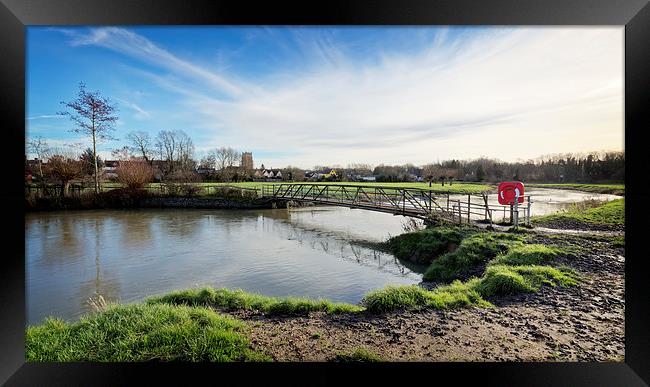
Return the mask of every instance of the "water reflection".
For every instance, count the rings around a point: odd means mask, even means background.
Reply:
[[[88,299],[100,294],[108,301],[130,302],[177,289],[203,285],[234,288],[276,296],[321,297],[343,302],[357,303],[366,292],[390,284],[407,284],[420,282],[420,275],[387,254],[356,243],[354,238],[379,241],[401,229],[401,218],[380,213],[368,227],[364,213],[343,208],[333,208],[327,211],[273,210],[229,211],[225,210],[156,210],[116,211],[112,210],[26,214],[27,324],[39,323],[47,315],[71,320],[90,310]]]

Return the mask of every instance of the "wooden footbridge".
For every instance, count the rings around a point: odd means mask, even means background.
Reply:
[[[306,202],[355,208],[406,216],[421,219],[428,223],[443,221],[458,223],[469,223],[473,221],[493,222],[493,215],[508,212],[512,221],[512,215],[510,207],[490,205],[488,201],[489,192],[475,193],[442,193],[438,191],[418,188],[409,188],[386,186],[375,186],[332,184],[317,184],[313,183],[299,184],[288,184],[266,185],[261,187],[261,196],[268,199],[289,201]],[[528,205],[519,207],[519,213],[529,224],[530,204],[530,197],[528,197]]]

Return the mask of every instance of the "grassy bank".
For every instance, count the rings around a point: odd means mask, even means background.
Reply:
[[[617,195],[621,195],[621,196],[625,194],[625,184],[580,184],[574,183],[572,184],[568,183],[564,184],[544,183],[531,183],[526,185],[526,187],[534,188],[536,187],[541,188],[545,188],[564,189],[573,190],[596,193],[608,194]]]
[[[82,317],[79,321],[71,323],[56,319],[48,319],[41,325],[28,327],[26,333],[26,360],[31,361],[263,361],[270,360],[266,355],[251,349],[250,327],[242,321],[219,312],[248,311],[270,315],[299,316],[312,312],[337,313],[383,313],[401,309],[430,308],[441,310],[473,306],[491,308],[496,297],[539,291],[542,286],[575,286],[579,280],[578,274],[569,268],[546,266],[551,260],[561,254],[571,254],[571,250],[553,246],[525,244],[526,235],[486,232],[461,228],[446,229],[440,228],[436,231],[430,229],[417,232],[424,235],[420,240],[398,239],[408,241],[408,248],[401,246],[405,255],[410,248],[424,253],[424,246],[433,246],[440,255],[434,259],[427,275],[452,281],[429,290],[416,286],[390,286],[367,293],[359,305],[336,303],[326,300],[285,297],[272,297],[236,290],[208,288],[181,290],[164,295],[152,297],[140,304],[112,305],[102,311]],[[337,361],[376,361],[380,359],[370,352],[361,350],[338,354]],[[456,278],[476,266],[482,267],[482,274],[463,281]],[[455,251],[445,252],[450,243],[455,243],[461,238]]]
[[[263,361],[269,358],[248,348],[250,344],[246,334],[246,325],[238,320],[218,314],[205,308],[161,304],[110,306],[106,311],[81,318],[78,322],[68,323],[55,319],[49,319],[44,324],[26,329],[26,361],[95,361],[99,362],[132,361]]]
[[[363,307],[341,303],[336,303],[326,300],[315,300],[290,297],[282,298],[259,295],[238,290],[203,288],[205,289],[193,289],[177,291],[163,296],[148,298],[147,303],[152,305],[162,303],[177,305],[201,306],[229,311],[236,310],[249,310],[263,312],[269,314],[298,315],[316,311],[322,311],[328,313],[357,312],[362,311]]]
[[[531,217],[532,224],[541,224],[566,220],[576,222],[587,224],[621,225],[625,225],[625,199],[618,199],[604,203],[595,201],[589,201],[572,204],[569,208],[558,213],[537,217]]]

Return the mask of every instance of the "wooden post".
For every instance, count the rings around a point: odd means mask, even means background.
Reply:
[[[470,224],[470,211],[471,213],[470,204],[471,196],[472,195],[468,194],[468,203],[467,201],[468,210],[467,219],[467,223]]]
[[[518,208],[518,197],[515,197],[514,210],[514,227],[517,228],[518,226],[519,211]]]
[[[512,225],[514,220],[513,217],[513,204],[510,204],[510,219],[509,221]]]
[[[457,201],[459,213],[459,224],[462,224],[462,217],[461,204],[460,199],[458,200]]]
[[[527,201],[527,210],[526,225],[529,226],[530,226],[530,217],[531,203],[530,196],[528,196]]]

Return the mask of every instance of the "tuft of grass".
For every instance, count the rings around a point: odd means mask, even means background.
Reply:
[[[163,296],[148,298],[147,304],[165,303],[179,305],[201,306],[229,310],[257,310],[268,314],[299,315],[314,311],[323,311],[327,313],[360,312],[363,308],[355,305],[340,303],[336,303],[326,300],[314,300],[303,298],[288,297],[284,298],[272,297],[249,293],[242,290],[217,289],[209,288],[192,289],[177,291]]]
[[[362,302],[369,312],[374,313],[380,313],[403,308],[430,307],[437,309],[447,309],[465,306],[474,305],[482,307],[488,307],[492,305],[484,300],[476,289],[479,283],[479,279],[473,279],[464,283],[457,280],[448,285],[438,287],[431,291],[426,290],[416,285],[389,286],[366,294]]]
[[[498,295],[509,295],[521,293],[538,292],[542,285],[559,286],[566,287],[576,285],[578,280],[577,274],[568,268],[557,269],[549,266],[529,265],[516,266],[500,265],[494,265],[487,268],[476,289],[482,296],[487,297]]]
[[[542,223],[552,221],[568,219],[585,223],[592,224],[625,225],[625,199],[618,199],[603,203],[595,201],[587,201],[573,204],[567,209],[562,212],[538,217],[531,217],[531,222],[536,223]]]
[[[625,248],[625,240],[624,236],[618,236],[611,238],[611,246],[614,247],[620,247]]]
[[[139,305],[109,306],[105,311],[81,318],[78,322],[68,323],[58,319],[47,319],[42,325],[26,328],[26,361],[94,361],[98,362],[127,361],[262,361],[270,360],[267,356],[249,349],[249,341],[246,335],[246,327],[244,323],[236,319],[220,315],[208,309],[183,306],[157,305]]]
[[[523,265],[538,265],[546,262],[560,254],[572,254],[572,250],[567,248],[563,248],[538,244],[529,244],[527,245],[515,246],[505,253],[499,254],[497,257],[490,261],[490,265],[510,265],[514,266]]]
[[[484,232],[471,235],[463,240],[457,249],[453,252],[441,256],[435,259],[424,274],[423,279],[427,281],[446,281],[457,279],[473,270],[479,265],[487,262],[500,254],[507,252],[510,248],[523,245],[524,236],[518,234]]]
[[[363,347],[357,347],[354,351],[346,352],[339,352],[336,356],[335,361],[348,362],[381,362],[385,360],[378,355]]]
[[[386,243],[389,251],[399,259],[408,260],[418,263],[430,263],[439,256],[449,252],[455,250],[465,237],[477,231],[466,227],[434,227],[414,232],[406,233],[390,238]]]

